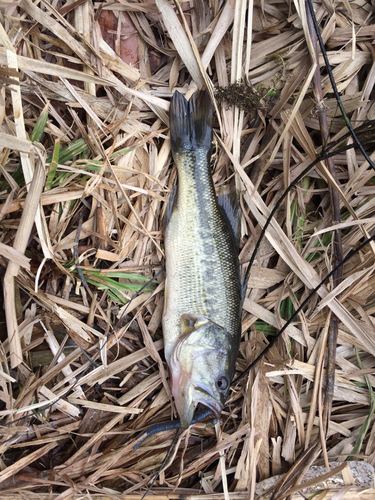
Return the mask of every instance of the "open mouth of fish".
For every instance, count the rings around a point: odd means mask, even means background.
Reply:
[[[177,410],[181,420],[181,426],[184,428],[188,427],[193,419],[195,410],[198,404],[200,404],[210,409],[215,417],[215,418],[219,419],[224,405],[213,395],[209,388],[199,385],[194,386],[189,380],[189,375],[186,373],[181,373],[180,377],[176,380],[175,378],[176,385],[172,386],[172,390]]]
[[[196,403],[196,405],[199,403],[209,408],[217,419],[219,419],[224,406],[216,400],[209,392],[200,387],[196,387],[195,392],[199,395],[193,399]],[[198,396],[202,393],[202,397]]]

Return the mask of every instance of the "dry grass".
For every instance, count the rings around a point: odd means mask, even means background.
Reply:
[[[268,215],[287,186],[320,153],[322,142],[318,111],[325,108],[329,143],[347,132],[331,88],[322,57],[316,61],[322,76],[320,84],[314,79],[316,42],[309,32],[304,3],[227,1],[223,7],[218,0],[169,4],[166,0],[87,2],[5,0],[0,3],[0,124],[0,268],[4,276],[4,310],[1,322],[0,409],[1,423],[0,497],[6,499],[139,498],[158,469],[173,438],[173,430],[152,437],[134,453],[131,449],[146,426],[173,418],[161,332],[164,274],[135,298],[121,318],[124,307],[145,282],[163,268],[163,213],[168,192],[177,182],[168,139],[168,103],[174,89],[189,95],[204,84],[214,96],[214,88],[247,80],[255,86],[259,109],[217,103],[214,179],[217,186],[234,177],[241,194],[243,217],[240,261],[245,268]],[[221,427],[208,422],[197,424],[181,436],[152,491],[153,498],[240,499],[253,498],[256,482],[292,469],[289,489],[299,483],[304,464],[295,460],[306,450],[306,464],[317,460],[322,448],[325,462],[357,458],[375,465],[374,381],[375,361],[375,244],[366,246],[344,265],[341,285],[325,284],[252,372],[232,389]],[[263,349],[310,292],[333,269],[333,231],[340,227],[344,257],[375,231],[375,173],[356,148],[336,155],[331,174],[328,162],[320,162],[294,187],[273,219],[252,270],[243,315],[243,335],[237,367],[239,375]],[[343,104],[354,126],[375,118],[374,16],[371,4],[360,0],[337,5],[327,2],[314,4]],[[332,409],[327,404],[327,367],[335,367]],[[334,221],[330,190],[337,186],[341,226]],[[330,354],[330,331],[336,320],[338,327],[336,360]],[[316,96],[320,85],[323,102]]]

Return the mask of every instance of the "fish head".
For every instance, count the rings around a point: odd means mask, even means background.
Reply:
[[[186,428],[191,424],[196,406],[200,403],[211,409],[215,416],[219,418],[228,395],[231,379],[233,375],[235,364],[234,350],[228,332],[223,328],[205,317],[200,317],[184,314],[181,318],[181,334],[172,351],[171,364],[172,391],[182,428]]]

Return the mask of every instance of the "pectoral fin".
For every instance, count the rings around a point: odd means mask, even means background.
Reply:
[[[196,316],[189,314],[183,314],[180,318],[180,329],[181,335],[184,335],[189,334],[194,330],[195,326],[196,323],[198,319]]]

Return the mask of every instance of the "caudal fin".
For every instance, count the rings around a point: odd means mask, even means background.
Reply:
[[[172,154],[180,153],[184,150],[190,150],[198,148],[203,149],[210,150],[212,142],[213,128],[213,115],[211,99],[207,90],[196,92],[188,102],[183,95],[178,92],[174,93],[171,101],[170,110],[170,131]]]

